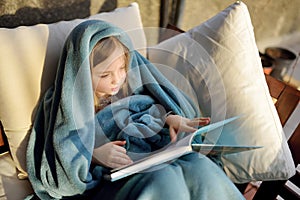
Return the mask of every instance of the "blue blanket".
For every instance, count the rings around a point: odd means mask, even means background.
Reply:
[[[160,148],[170,142],[168,130],[164,125],[164,116],[168,111],[190,118],[199,116],[198,110],[186,96],[176,88],[159,72],[157,68],[135,50],[133,48],[129,38],[124,31],[106,22],[91,20],[80,24],[72,31],[66,41],[59,63],[54,85],[47,90],[38,107],[28,145],[27,154],[27,167],[30,181],[36,194],[42,199],[59,198],[83,193],[99,185],[104,167],[98,166],[92,169],[91,164],[93,149],[111,140],[122,139],[127,141],[125,149],[133,156],[142,153],[146,153]],[[89,58],[90,52],[98,41],[109,36],[115,36],[130,49],[130,69],[128,75],[129,88],[132,95],[117,101],[106,107],[95,115]]]

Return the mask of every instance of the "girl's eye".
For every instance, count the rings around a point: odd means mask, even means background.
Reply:
[[[107,74],[103,74],[98,77],[103,78],[110,76]]]
[[[126,70],[126,67],[125,66],[121,67],[120,70],[123,70],[121,71]]]

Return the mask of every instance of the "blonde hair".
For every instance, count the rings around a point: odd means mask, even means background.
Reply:
[[[94,67],[98,64],[106,60],[117,48],[121,48],[124,52],[125,59],[126,71],[128,71],[129,59],[129,52],[128,48],[119,41],[116,37],[112,36],[110,37],[104,38],[99,41],[94,47],[90,55],[90,66],[93,67]]]
[[[104,38],[99,41],[94,47],[91,53],[89,58],[90,60],[90,67],[92,68],[109,58],[109,57],[116,49],[120,48],[123,50],[124,54],[125,62],[125,68],[127,73],[129,68],[129,63],[130,57],[128,48],[123,44],[116,38],[117,37],[112,36],[110,37]],[[100,102],[95,93],[94,94],[94,100],[95,112],[103,108],[99,107]],[[123,91],[125,94],[127,90],[125,85],[124,89],[123,87]]]

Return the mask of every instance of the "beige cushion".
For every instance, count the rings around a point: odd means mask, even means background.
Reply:
[[[25,154],[27,142],[28,132],[31,126],[34,116],[33,112],[37,104],[39,97],[49,86],[52,83],[55,76],[56,68],[60,53],[66,37],[75,26],[86,19],[79,19],[70,21],[64,21],[48,25],[42,24],[25,27],[25,26],[12,29],[0,28],[0,94],[0,103],[1,107],[0,112],[0,119],[3,123],[4,129],[8,139],[12,156],[17,168],[22,173],[19,173],[19,178],[23,178],[27,177],[25,163]],[[137,3],[133,3],[126,7],[117,9],[111,12],[101,13],[90,17],[90,19],[99,19],[108,21],[127,31],[134,43],[134,47],[138,49],[144,54],[146,45],[146,41],[138,5]]]
[[[210,133],[209,138],[210,142],[234,145],[248,145],[263,146],[263,148],[251,151],[221,156],[226,174],[236,183],[242,183],[254,180],[272,180],[287,179],[295,173],[295,169],[291,154],[287,144],[279,118],[268,90],[263,71],[249,13],[246,5],[242,2],[233,4],[204,23],[188,31],[161,43],[150,49],[149,54],[150,60],[163,66],[170,66],[174,68],[168,70],[164,69],[166,74],[174,84],[188,92],[191,98],[197,99],[204,116],[211,116],[212,122],[235,116],[242,117],[218,132]],[[185,81],[191,82],[192,90],[183,87]]]
[[[16,168],[15,169],[15,164],[11,157],[9,153],[4,153],[6,154],[0,154],[0,199],[3,200],[19,200],[23,199],[27,196],[33,192],[33,190],[30,184],[28,179],[20,180],[17,176],[18,172]]]

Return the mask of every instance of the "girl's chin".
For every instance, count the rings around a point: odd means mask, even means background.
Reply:
[[[96,95],[98,98],[107,96],[116,95],[119,91],[121,89],[117,88],[119,89],[115,89],[105,93],[97,94]]]
[[[119,91],[114,91],[110,94],[112,95],[116,95]]]

